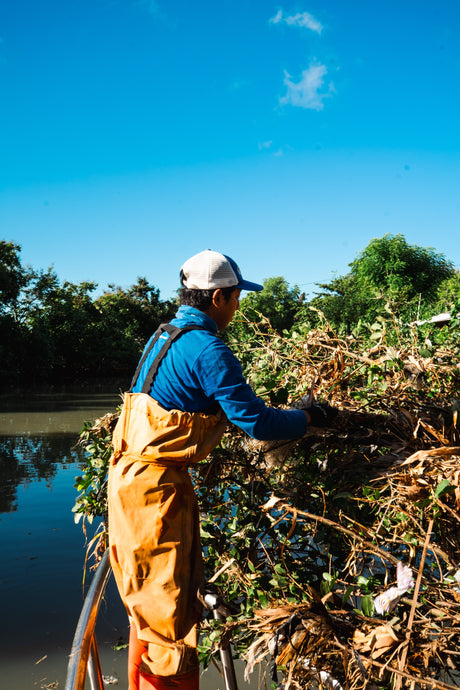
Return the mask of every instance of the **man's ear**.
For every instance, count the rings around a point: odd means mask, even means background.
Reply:
[[[217,288],[214,292],[212,296],[212,303],[214,307],[219,308],[221,305],[223,297],[223,293],[221,288]]]

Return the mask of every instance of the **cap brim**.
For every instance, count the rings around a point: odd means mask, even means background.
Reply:
[[[253,283],[245,280],[241,280],[235,287],[241,289],[241,290],[254,291],[259,291],[263,290],[263,286],[259,284]]]

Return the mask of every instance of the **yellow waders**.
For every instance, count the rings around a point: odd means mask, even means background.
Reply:
[[[165,410],[146,393],[127,393],[113,437],[114,451],[109,468],[109,539],[111,563],[119,591],[135,629],[140,646],[147,650],[142,656],[141,673],[154,676],[186,676],[198,668],[196,624],[201,616],[201,608],[197,601],[197,590],[204,580],[197,501],[187,469],[188,465],[203,460],[218,443],[226,426],[224,415],[208,415]]]

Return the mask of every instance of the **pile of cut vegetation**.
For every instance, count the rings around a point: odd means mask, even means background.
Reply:
[[[231,614],[224,623],[209,617],[203,621],[199,653],[204,666],[211,662],[220,644],[231,636],[234,653],[247,661],[247,677],[257,668],[264,680],[267,672],[285,688],[305,688],[319,684],[335,690],[396,687],[458,688],[460,676],[460,422],[458,418],[460,390],[458,318],[439,330],[433,325],[404,327],[383,317],[361,334],[340,338],[324,323],[316,331],[300,326],[283,335],[274,332],[263,318],[257,323],[247,324],[248,337],[232,344],[256,393],[272,403],[290,406],[313,390],[317,400],[326,400],[340,410],[331,428],[310,428],[301,441],[261,443],[251,441],[232,426],[207,461],[191,468],[202,512],[202,538],[208,578],[214,580]],[[105,478],[114,418],[112,414],[82,434],[89,461],[78,486],[76,513],[89,518],[106,510]]]
[[[317,400],[326,400],[340,410],[332,428],[312,429],[297,443],[249,441],[232,427],[210,461],[194,469],[203,512],[202,536],[209,575],[220,572],[216,580],[233,613],[222,630],[213,620],[204,623],[201,651],[203,661],[208,661],[222,635],[231,633],[236,650],[247,662],[247,676],[259,665],[271,669],[273,680],[283,681],[284,688],[305,688],[318,683],[331,688],[397,687],[459,687],[460,677],[460,486],[459,353],[458,322],[437,331],[408,327],[403,331],[381,319],[366,338],[339,338],[325,325],[321,330],[289,333],[284,336],[271,332],[265,321],[252,325],[254,335],[241,346],[240,357],[246,358],[248,378],[259,393],[275,400],[286,395],[289,405],[313,388]]]

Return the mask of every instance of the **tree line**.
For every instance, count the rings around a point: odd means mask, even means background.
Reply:
[[[157,324],[172,317],[175,312],[175,302],[160,300],[159,290],[144,278],[139,278],[135,284],[126,290],[112,285],[100,296],[94,298],[97,282],[82,282],[77,284],[67,281],[61,281],[53,269],[37,270],[21,265],[20,246],[12,242],[0,241],[0,380],[4,382],[74,380],[86,377],[124,377],[131,372],[146,341]]]
[[[52,268],[36,270],[21,263],[21,246],[13,241],[0,240],[0,380],[2,384],[28,382],[78,380],[87,377],[130,377],[147,339],[159,324],[173,317],[177,308],[177,299],[161,300],[159,289],[142,276],[127,290],[110,284],[101,296],[95,296],[97,282],[73,283],[61,280]],[[458,308],[460,300],[460,274],[446,257],[433,249],[408,244],[402,234],[372,240],[350,264],[347,275],[334,277],[328,284],[318,284],[313,298],[307,298],[297,285],[291,286],[283,276],[265,279],[263,291],[245,296],[241,302],[241,317],[236,319],[225,336],[230,341],[251,338],[246,322],[262,320],[277,332],[288,332],[298,326],[315,328],[326,320],[337,333],[352,336],[370,327],[379,318],[391,318],[406,323]]]

